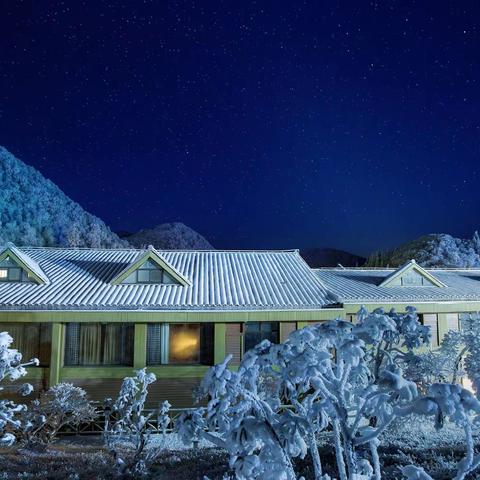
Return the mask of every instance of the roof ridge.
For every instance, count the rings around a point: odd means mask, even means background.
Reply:
[[[211,253],[297,253],[299,249],[162,249],[154,248],[158,252],[187,252],[204,253],[202,252]],[[116,248],[98,247],[79,247],[47,246],[16,246],[21,250],[25,249],[32,250],[59,250],[76,251],[80,250],[85,251],[134,251],[143,252],[148,251],[148,248],[139,248],[131,247],[133,248],[121,247]]]

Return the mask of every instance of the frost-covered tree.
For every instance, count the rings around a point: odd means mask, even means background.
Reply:
[[[81,388],[69,383],[60,383],[51,387],[46,391],[42,392],[39,399],[32,401],[22,416],[24,427],[23,432],[21,437],[24,443],[30,446],[46,446],[56,439],[59,431],[63,428],[68,425],[74,428],[81,424],[91,422],[97,417],[97,413],[93,403],[89,400],[85,391]]]
[[[403,415],[413,414],[435,417],[435,427],[440,430],[443,426],[446,418],[463,428],[465,434],[466,456],[459,462],[454,480],[464,480],[465,476],[480,467],[480,454],[475,455],[472,431],[473,425],[478,423],[480,419],[480,403],[473,394],[460,386],[455,384],[433,384],[429,388],[426,396],[417,399],[401,411]],[[409,465],[402,470],[405,476],[409,479],[434,480],[422,469]]]
[[[480,396],[480,313],[473,314],[462,314],[461,319],[461,328],[458,332],[452,330],[446,333],[439,347],[422,354],[409,358],[407,371],[407,375],[425,388],[432,383],[444,382],[454,384],[467,377],[471,380],[476,392]]]
[[[421,265],[425,267],[438,267],[457,268],[480,267],[480,237],[476,231],[472,239],[460,239],[447,234],[434,234],[423,236],[405,244],[391,251],[387,252],[373,254],[367,261],[367,265],[372,266],[389,266],[396,267],[401,265],[413,258]]]
[[[419,320],[414,307],[406,307],[406,313],[398,313],[392,308],[388,313],[382,308],[375,309],[370,314],[363,306],[357,314],[357,324],[354,332],[360,339],[364,340],[369,347],[366,354],[366,362],[377,383],[381,368],[387,364],[394,364],[400,366],[413,362],[417,356],[416,349],[429,344],[431,337],[430,328],[421,324]]]
[[[153,373],[147,373],[145,368],[137,371],[134,377],[128,377],[124,379],[118,397],[114,403],[107,402],[105,410],[105,422],[104,437],[106,445],[111,454],[120,473],[124,475],[143,476],[147,474],[149,463],[153,461],[158,453],[149,448],[152,431],[150,420],[156,412],[144,414],[145,404],[148,393],[148,387],[157,380]],[[170,405],[165,401],[157,414],[157,421],[160,426],[168,425],[168,413]]]
[[[280,411],[278,401],[262,398],[257,389],[260,372],[267,366],[269,351],[273,345],[266,341],[245,354],[237,373],[227,368],[232,356],[227,357],[223,363],[211,368],[202,382],[200,393],[211,398],[206,408],[183,412],[176,424],[176,431],[187,444],[202,437],[218,446],[227,449],[230,455],[230,465],[234,470],[238,479],[292,480],[296,478],[291,460],[292,457],[305,456],[307,450],[303,440],[303,431],[306,427],[305,422],[297,416],[292,416],[288,410]]]
[[[0,332],[0,392],[5,391],[5,386],[1,385],[5,380],[15,381],[19,379],[27,373],[25,367],[39,364],[38,359],[33,359],[26,363],[22,363],[22,354],[15,349],[9,348],[13,342],[12,337],[6,332]],[[11,432],[23,427],[19,415],[27,408],[23,405],[18,405],[11,401],[3,398],[0,402],[0,445],[6,446],[11,445],[15,442],[15,435]],[[13,387],[22,395],[28,395],[33,391],[33,387],[28,383]]]
[[[8,242],[12,242],[18,245],[41,246],[52,246],[119,247],[127,245],[116,235],[98,218],[88,213],[63,193],[57,186],[47,179],[39,172],[16,158],[4,148],[0,146],[0,245],[4,245]]]
[[[339,476],[341,480],[380,478],[380,468],[377,450],[379,434],[417,397],[416,385],[402,377],[401,363],[406,355],[413,355],[412,349],[428,340],[428,329],[420,325],[413,309],[402,315],[391,312],[387,314],[380,310],[370,314],[363,310],[359,312],[357,325],[341,320],[329,321],[292,332],[286,341],[277,345],[264,341],[246,353],[236,373],[228,369],[229,359],[209,370],[201,385],[201,391],[209,400],[207,407],[184,413],[177,425],[177,430],[186,442],[202,437],[229,450],[230,464],[239,479],[295,479],[292,458],[305,456],[308,450],[312,457],[316,479],[325,478],[315,436],[330,425],[332,429]],[[260,388],[267,376],[271,380],[268,395]],[[406,353],[398,347],[406,347]]]

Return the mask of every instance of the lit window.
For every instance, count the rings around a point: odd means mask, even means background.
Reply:
[[[213,324],[209,323],[199,324],[197,323],[193,324],[148,324],[147,349],[147,365],[178,364],[200,364],[211,365],[213,361]]]
[[[0,262],[0,282],[29,282],[33,281],[28,277],[28,273],[21,268],[14,262],[7,258]]]

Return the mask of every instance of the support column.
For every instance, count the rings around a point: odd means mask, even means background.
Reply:
[[[134,327],[134,353],[133,364],[134,368],[139,369],[146,367],[147,336],[147,324],[138,324],[136,323]]]
[[[51,349],[50,365],[49,372],[49,387],[54,385],[60,382],[61,373],[61,369],[63,365],[64,337],[64,330],[65,332],[64,324],[58,323],[53,323],[52,326]]]
[[[214,364],[222,363],[226,355],[226,327],[225,323],[214,323]]]

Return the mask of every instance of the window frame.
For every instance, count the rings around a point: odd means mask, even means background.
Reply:
[[[129,323],[97,322],[71,322],[66,324],[65,331],[65,336],[63,358],[63,365],[66,367],[82,367],[87,368],[91,367],[95,368],[100,367],[134,367],[134,343],[135,323]],[[100,361],[97,363],[80,363],[80,356],[81,343],[80,338],[81,328],[89,325],[100,325]],[[106,350],[107,330],[107,326],[117,326],[123,329],[120,333],[122,336],[122,359],[121,363],[105,363]],[[78,332],[71,332],[76,345],[68,345],[73,341],[68,338],[69,334],[69,328],[78,328]],[[68,356],[72,346],[77,350],[72,354],[78,361],[70,360]],[[129,347],[127,342],[131,342]],[[129,355],[128,361],[125,361]]]
[[[162,267],[148,260],[145,262],[132,272],[125,279],[121,284],[132,285],[138,284],[143,285],[176,285],[178,284],[172,276]],[[143,274],[148,273],[148,280],[140,280],[138,276]],[[160,275],[160,279],[152,279],[152,275]],[[132,278],[132,282],[128,280]],[[167,277],[168,281],[165,281]]]
[[[245,353],[256,346],[262,341],[266,339],[270,340],[273,343],[280,343],[280,322],[272,321],[274,322],[245,322],[243,325],[243,353]],[[247,337],[249,334],[253,336],[253,335],[257,335],[261,338],[254,345],[247,347],[248,339]],[[259,329],[258,332],[248,332],[248,328],[251,328],[256,325]],[[267,324],[271,326],[269,332],[263,331],[262,332],[262,328]],[[271,334],[273,334],[277,337],[275,339],[269,338],[273,336]],[[270,333],[270,335],[265,334]],[[275,328],[271,327],[275,326]]]
[[[177,323],[160,322],[156,323],[149,323],[147,327],[146,366],[149,367],[174,366],[212,366],[214,363],[214,324],[211,322],[183,322]],[[197,326],[199,329],[198,336],[199,340],[198,347],[198,361],[194,363],[190,362],[173,362],[170,355],[171,351],[171,326]],[[152,352],[154,348],[158,349],[156,355],[157,359],[153,358],[154,354]],[[153,333],[156,328],[155,336],[159,337],[155,339]],[[159,342],[159,346],[154,344],[155,341]]]
[[[0,273],[7,272],[5,276],[0,275],[0,282],[5,283],[31,283],[32,281],[28,275],[28,274],[21,266],[17,265],[10,266],[0,266]],[[19,271],[19,278],[11,278],[11,271]]]

